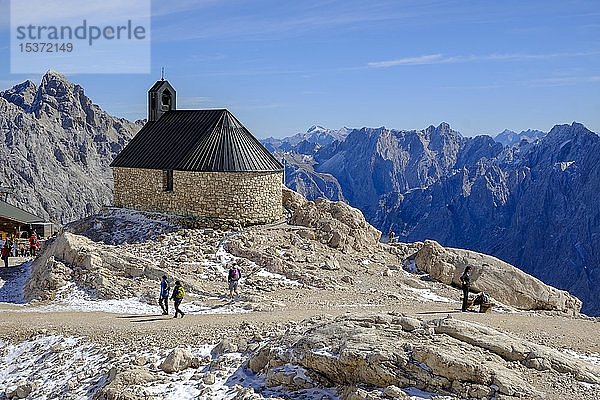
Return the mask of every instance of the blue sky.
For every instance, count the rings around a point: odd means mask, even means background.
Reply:
[[[93,101],[112,114],[130,119],[144,118],[146,113],[146,91],[160,76],[160,66],[166,67],[166,77],[177,90],[179,108],[228,108],[258,137],[292,135],[316,124],[331,128],[373,126],[401,129],[419,129],[445,121],[464,135],[496,134],[506,128],[517,131],[532,128],[546,131],[558,123],[582,122],[593,131],[600,132],[600,2],[571,0],[549,1],[355,1],[351,0],[289,1],[170,0],[152,3],[152,74],[69,75],[70,79],[83,86]],[[0,0],[0,89],[29,78],[38,83],[41,75],[10,75],[8,0]]]

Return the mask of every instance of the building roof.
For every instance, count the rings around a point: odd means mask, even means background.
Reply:
[[[154,85],[149,89],[149,92],[155,91],[165,84],[166,84],[172,88],[172,87],[169,83],[169,82],[163,79],[156,81]]]
[[[44,219],[37,216],[21,209],[10,204],[0,200],[0,218],[3,218],[15,221],[19,223],[26,224],[30,224],[45,223]]]
[[[111,167],[120,167],[188,171],[221,172],[282,171],[283,167],[245,127],[227,109],[216,109],[212,110],[169,110],[157,120],[148,122],[118,155],[111,164]]]

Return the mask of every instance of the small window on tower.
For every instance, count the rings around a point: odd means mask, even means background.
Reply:
[[[162,110],[166,111],[171,110],[171,103],[172,97],[171,92],[167,89],[166,88],[162,94],[161,104],[162,102]]]
[[[173,170],[163,170],[163,190],[166,192],[172,192],[173,190]]]

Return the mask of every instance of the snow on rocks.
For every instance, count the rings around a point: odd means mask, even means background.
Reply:
[[[96,347],[90,344],[82,343],[79,339],[56,336],[40,336],[24,342],[15,344],[3,343],[2,350],[0,354],[0,398],[2,392],[9,398],[25,398],[31,394],[35,398],[40,400],[62,398],[85,398],[102,384],[98,372],[103,370],[107,357]],[[69,392],[69,396],[64,395]]]

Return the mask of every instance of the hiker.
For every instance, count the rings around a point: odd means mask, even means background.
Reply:
[[[10,248],[8,242],[5,242],[3,248],[2,246],[1,255],[2,260],[4,260],[4,265],[7,269],[9,265]]]
[[[395,235],[394,231],[390,230],[388,236],[388,243],[394,243],[395,241]]]
[[[234,297],[234,292],[236,297],[239,295],[237,290],[238,284],[238,282],[241,277],[241,272],[238,266],[234,264],[232,264],[230,268],[228,274],[229,292],[229,296],[232,300]]]
[[[185,292],[183,286],[182,286],[180,281],[176,281],[173,289],[173,293],[171,299],[174,299],[175,314],[174,318],[177,318],[177,315],[180,314],[182,319],[185,314],[179,309],[179,307],[185,295]]]
[[[161,281],[160,287],[159,304],[163,312],[162,314],[164,315],[168,315],[168,306],[170,286],[166,275],[163,275]]]
[[[38,245],[39,247],[39,242],[35,233],[32,233],[32,234],[29,239],[30,249],[30,255],[33,257],[35,257],[37,253]]]
[[[472,267],[468,264],[460,278],[463,293],[462,306],[462,310],[463,312],[467,311],[468,305],[469,296],[469,292],[471,281],[471,277],[470,273]]]
[[[473,305],[479,305],[479,312],[481,313],[485,313],[489,311],[492,307],[493,303],[490,297],[487,293],[483,292],[480,292],[475,298],[473,302]]]

